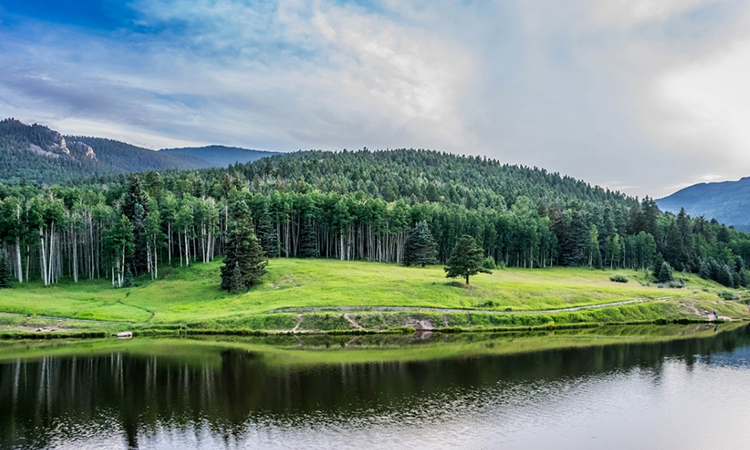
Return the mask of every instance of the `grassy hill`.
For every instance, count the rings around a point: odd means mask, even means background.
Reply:
[[[716,293],[726,291],[721,286],[693,275],[684,275],[686,289],[661,289],[649,283],[647,274],[626,270],[606,271],[577,268],[525,269],[507,269],[475,277],[470,287],[446,279],[441,266],[433,266],[422,269],[377,263],[324,260],[274,259],[261,285],[242,295],[231,295],[219,289],[219,262],[163,270],[162,280],[153,281],[141,276],[133,288],[113,289],[107,281],[83,281],[77,284],[67,281],[48,287],[35,283],[0,291],[0,312],[101,321],[105,322],[56,324],[57,328],[116,329],[185,327],[194,329],[313,330],[355,330],[359,328],[381,330],[428,322],[433,328],[477,326],[526,326],[570,323],[651,321],[660,319],[705,318],[705,313],[714,310],[727,317],[748,318],[747,308],[741,304],[720,299]],[[7,316],[1,319],[10,330],[29,328],[24,317]],[[637,299],[637,303],[574,311],[559,311],[566,308],[626,301]],[[615,273],[627,276],[631,281],[627,284],[610,282],[609,277]],[[287,308],[318,308],[313,310],[278,311]],[[403,307],[407,310],[379,310],[384,307]],[[340,310],[339,307],[362,307],[355,310]],[[476,311],[443,311],[436,308]]]
[[[736,181],[697,184],[681,190],[656,202],[662,210],[678,213],[681,208],[685,208],[686,212],[693,217],[703,215],[707,218],[714,218],[718,221],[727,225],[734,225],[738,230],[750,231],[750,176]]]

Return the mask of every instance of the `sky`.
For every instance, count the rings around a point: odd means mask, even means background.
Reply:
[[[46,125],[65,134],[107,137],[150,148],[219,144],[269,150],[425,148],[465,155],[484,155],[508,163],[543,168],[636,196],[662,197],[693,183],[750,177],[750,2],[731,0],[483,0],[309,0],[249,1],[219,0],[0,0],[0,116]]]

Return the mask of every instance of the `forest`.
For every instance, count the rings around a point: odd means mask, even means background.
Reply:
[[[306,257],[403,263],[406,238],[419,223],[425,222],[435,242],[437,262],[444,264],[461,236],[472,235],[492,265],[533,268],[572,266],[650,270],[657,276],[666,263],[670,270],[696,273],[731,287],[748,286],[746,266],[750,259],[750,236],[707,218],[661,212],[650,197],[641,200],[540,169],[509,165],[491,159],[412,149],[377,151],[366,150],[337,152],[303,151],[217,169],[97,176],[50,186],[21,183],[0,185],[0,234],[5,265],[18,283],[35,279],[50,285],[67,276],[73,280],[107,278],[115,288],[129,285],[135,275],[148,274],[156,280],[163,265],[185,266],[210,261],[225,254],[231,203],[239,201],[247,205],[259,243],[269,258]]]

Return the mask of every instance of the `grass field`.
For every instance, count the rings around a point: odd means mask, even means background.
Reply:
[[[654,300],[670,296],[672,303],[662,301],[658,309],[649,303],[578,312],[579,322],[608,316],[636,320],[653,320],[668,310],[670,318],[688,312],[678,306],[688,304],[709,310],[714,309],[733,318],[747,316],[747,308],[734,302],[724,302],[715,294],[726,289],[691,274],[683,275],[686,287],[682,289],[661,289],[649,284],[647,274],[627,270],[607,271],[581,268],[505,269],[473,277],[469,287],[446,279],[442,267],[408,268],[388,264],[329,260],[273,259],[262,284],[241,295],[231,295],[219,289],[221,261],[194,265],[189,268],[162,268],[162,278],[153,282],[147,277],[139,277],[134,288],[113,289],[107,280],[73,282],[68,280],[48,288],[35,282],[0,291],[0,312],[103,321],[118,321],[156,326],[175,324],[221,324],[262,329],[292,329],[296,321],[296,314],[263,314],[268,311],[289,307],[390,306],[474,309],[518,312],[548,310],[637,299]],[[630,283],[613,283],[608,278],[615,273],[628,276]],[[507,319],[487,319],[485,325],[502,325]],[[545,320],[560,321],[565,318],[553,315],[549,318],[537,319],[532,324]],[[309,325],[317,317],[322,320],[330,314],[310,314]],[[346,329],[348,324],[341,313],[334,318]],[[327,329],[318,324],[302,327],[308,329]],[[449,326],[463,326],[462,316]],[[12,327],[15,319],[5,317],[5,324]],[[612,315],[609,310],[626,312]],[[370,321],[365,313],[357,316]]]

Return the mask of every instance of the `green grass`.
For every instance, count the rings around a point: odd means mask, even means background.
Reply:
[[[643,321],[684,316],[687,312],[677,303],[663,302],[631,305],[570,313],[555,313],[523,319],[517,312],[555,309],[636,299],[655,299],[666,297],[690,301],[709,310],[725,311],[733,317],[747,317],[746,307],[719,299],[715,294],[726,289],[693,275],[678,275],[685,279],[685,289],[658,289],[643,272],[623,270],[610,271],[579,268],[518,269],[495,270],[492,275],[482,274],[472,278],[470,288],[446,279],[442,267],[406,268],[389,264],[329,260],[273,259],[262,284],[241,295],[231,295],[219,289],[221,261],[194,265],[189,268],[162,268],[160,280],[152,281],[146,277],[139,277],[134,288],[113,289],[107,280],[73,282],[69,280],[47,287],[35,282],[0,291],[0,312],[104,321],[118,321],[157,327],[179,324],[192,324],[196,327],[225,327],[288,330],[296,325],[296,314],[263,314],[271,310],[294,307],[365,306],[393,306],[473,309],[513,311],[512,315],[477,317],[472,325],[537,324],[553,321],[559,323]],[[341,329],[354,328],[339,314],[316,314],[305,314],[303,329]],[[384,318],[359,314],[363,327],[375,329],[395,326],[397,319],[383,325]],[[615,274],[626,276],[632,281],[628,284],[611,282],[609,278]],[[448,315],[449,326],[459,326],[465,315]],[[444,327],[443,314],[435,313],[433,319]]]

